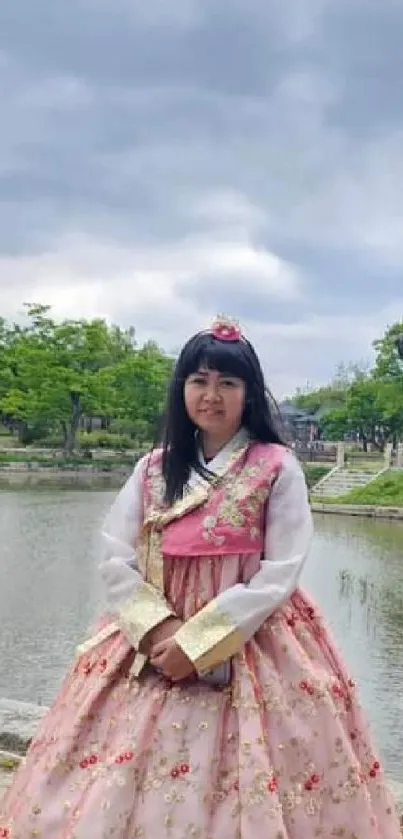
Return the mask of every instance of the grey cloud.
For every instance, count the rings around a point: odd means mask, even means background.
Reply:
[[[403,26],[403,6],[394,0],[379,3],[375,0],[357,0],[353,4],[345,1],[337,3],[329,2],[323,17],[323,37],[317,40],[313,56],[325,76],[339,91],[338,99],[329,107],[328,119],[331,124],[345,127],[349,132],[361,136],[371,132],[375,134],[401,124],[403,117],[403,104],[398,81],[403,69],[403,59],[401,47],[401,34]]]
[[[104,5],[75,0],[67,4],[50,0],[39,0],[34,6],[22,0],[16,0],[12,4],[0,6],[0,29],[5,51],[10,50],[21,65],[39,75],[51,73],[72,74],[92,80],[99,84],[152,84],[162,79],[171,84],[189,82],[226,91],[268,91],[272,78],[278,73],[277,64],[272,64],[272,73],[267,75],[267,55],[278,52],[276,18],[269,15],[269,10],[263,15],[262,3],[252,0],[248,8],[230,0],[224,0],[218,5],[211,0],[198,4],[203,10],[195,27],[184,28],[172,25],[162,16],[162,25],[148,25],[143,15],[137,17],[131,13],[131,5],[119,3]]]
[[[105,2],[45,0],[0,3],[0,47],[2,51],[3,109],[0,142],[0,251],[7,254],[30,253],[48,249],[61,233],[79,230],[102,240],[158,248],[168,242],[180,242],[193,235],[239,235],[234,223],[199,215],[194,207],[213,192],[231,190],[245,196],[261,214],[260,224],[244,230],[256,243],[299,265],[304,273],[305,297],[288,306],[251,287],[248,277],[237,277],[232,284],[231,303],[237,311],[256,323],[276,317],[287,324],[295,313],[334,311],[336,298],[342,307],[366,311],[398,293],[398,272],[372,261],[370,251],[348,239],[350,214],[361,215],[361,203],[351,204],[345,184],[356,178],[365,209],[378,194],[378,186],[370,182],[371,160],[365,156],[369,141],[403,127],[402,100],[397,83],[402,65],[399,37],[403,21],[403,10],[399,2],[366,0],[266,0],[180,1],[147,0],[147,14],[135,15],[135,4],[121,0]],[[200,274],[196,284],[177,286],[177,292],[200,306],[210,294],[217,308],[228,308],[228,287]],[[386,220],[393,215],[394,205],[387,194],[383,207]],[[395,142],[393,160],[399,161],[399,141]],[[365,160],[367,169],[358,170],[355,161]],[[380,178],[389,162],[380,159]],[[397,193],[403,176],[396,170]]]
[[[193,302],[200,313],[209,312],[213,301],[217,312],[227,312],[229,307],[233,317],[259,324],[264,324],[271,321],[275,317],[281,320],[290,307],[278,300],[278,295],[271,293],[269,286],[266,290],[246,276],[237,277],[235,281],[233,277],[219,278],[202,276],[195,281],[177,283],[175,289],[180,296]]]

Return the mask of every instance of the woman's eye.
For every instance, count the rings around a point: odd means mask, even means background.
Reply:
[[[233,380],[229,379],[225,379],[221,381],[221,384],[225,387],[234,387],[236,386],[236,382]]]

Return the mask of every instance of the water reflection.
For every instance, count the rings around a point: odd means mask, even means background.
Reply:
[[[316,520],[317,533],[311,561],[306,568],[305,582],[317,598],[332,628],[337,643],[359,683],[362,700],[373,724],[378,742],[381,746],[390,772],[396,780],[403,781],[403,770],[401,758],[403,750],[403,734],[401,726],[403,706],[403,528],[400,523],[382,522],[360,519],[318,516]]]

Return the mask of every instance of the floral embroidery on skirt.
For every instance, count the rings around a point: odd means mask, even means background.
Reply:
[[[381,760],[373,748],[353,682],[346,672],[317,610],[305,595],[297,591],[287,605],[266,622],[241,655],[234,658],[232,685],[222,690],[196,682],[173,686],[149,669],[137,681],[129,676],[135,653],[119,633],[75,662],[0,807],[0,837],[19,839],[217,839],[400,839],[399,822],[385,783]],[[186,619],[216,594],[229,575],[244,578],[243,558],[216,558],[213,562],[203,558],[166,562],[167,595],[176,611]]]

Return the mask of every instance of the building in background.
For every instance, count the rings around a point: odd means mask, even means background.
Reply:
[[[279,406],[282,420],[287,439],[291,442],[298,442],[304,444],[313,443],[321,439],[320,418],[320,412],[313,414],[301,408],[296,407],[291,401],[284,401]]]

